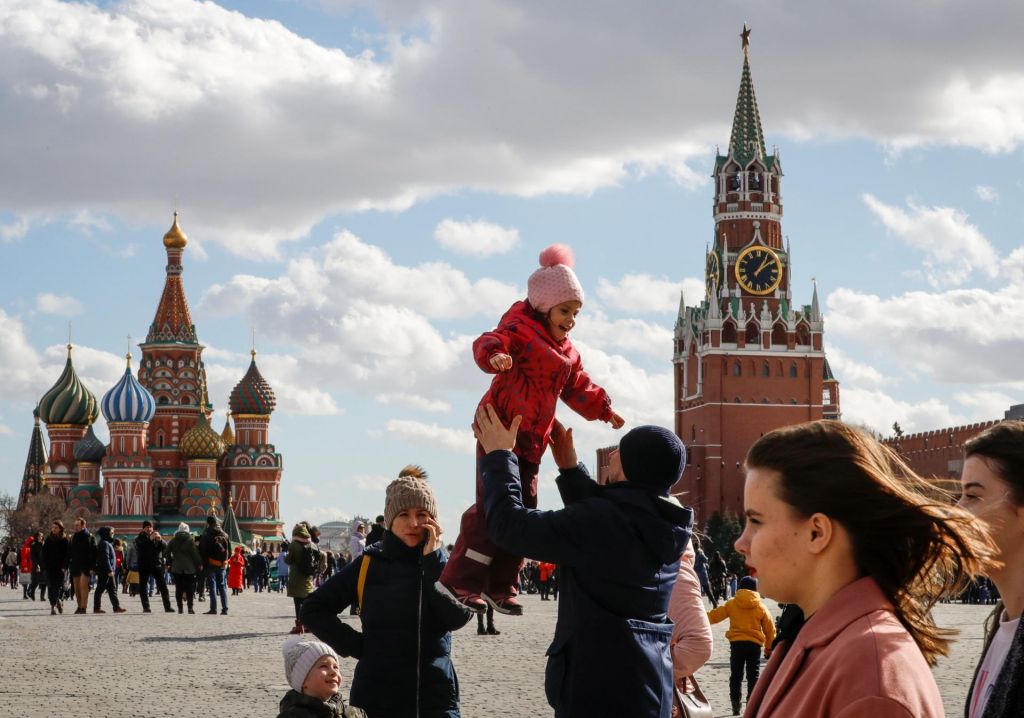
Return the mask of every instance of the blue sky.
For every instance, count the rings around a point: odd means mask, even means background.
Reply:
[[[380,511],[385,483],[406,463],[422,463],[433,476],[450,538],[473,492],[471,413],[488,380],[471,361],[469,343],[521,295],[540,249],[555,240],[572,245],[588,300],[574,335],[585,364],[629,423],[671,423],[671,334],[681,288],[698,300],[705,245],[712,235],[710,172],[716,144],[727,145],[742,61],[738,32],[750,22],[752,71],[767,143],[779,147],[784,165],[784,230],[793,245],[795,299],[809,303],[813,276],[826,308],[826,350],[842,386],[844,418],[885,430],[896,420],[909,432],[993,418],[1024,398],[1023,182],[1024,70],[1014,35],[1024,13],[1016,3],[986,3],[986,11],[940,3],[920,18],[918,3],[866,2],[851,8],[727,2],[692,9],[688,4],[433,2],[290,1],[199,3],[183,0],[82,3],[29,0],[0,8],[0,328],[0,491],[18,491],[35,401],[60,375],[68,321],[73,321],[76,365],[90,389],[100,397],[121,374],[128,335],[142,339],[154,314],[163,281],[163,237],[176,206],[188,237],[184,281],[205,354],[219,429],[228,394],[247,366],[251,327],[256,326],[259,365],[280,397],[270,436],[285,458],[283,518],[321,521]],[[586,461],[618,434],[564,412]],[[555,502],[550,459],[542,467],[541,506]]]

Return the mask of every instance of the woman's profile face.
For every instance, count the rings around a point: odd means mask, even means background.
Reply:
[[[758,579],[758,592],[781,603],[798,603],[802,592],[802,581],[807,580],[809,556],[804,549],[806,545],[804,534],[809,531],[806,520],[796,514],[791,506],[780,499],[777,493],[778,473],[769,469],[752,468],[747,471],[744,492],[746,524],[743,532],[735,544],[736,550],[744,556],[749,573]]]
[[[961,476],[961,496],[957,504],[981,519],[1000,553],[999,560],[1008,565],[1019,565],[1024,555],[1024,508],[1015,504],[1010,484],[1005,481],[991,468],[989,460],[979,455],[975,455],[966,459]]]
[[[424,540],[426,521],[430,518],[430,514],[423,508],[412,508],[399,513],[392,522],[391,531],[409,547],[416,547]]]

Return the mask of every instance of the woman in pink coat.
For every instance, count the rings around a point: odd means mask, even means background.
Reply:
[[[694,690],[691,682],[682,682],[692,676],[707,662],[713,652],[713,636],[702,595],[700,582],[695,567],[695,550],[691,540],[680,559],[679,570],[670,599],[668,613],[673,625],[671,648],[674,680],[677,687],[687,692]],[[675,708],[672,716],[678,715]]]
[[[228,575],[227,579],[228,587],[233,591],[233,595],[239,595],[244,585],[244,571],[246,562],[242,546],[237,546],[232,556],[228,561]]]
[[[969,514],[946,501],[925,495],[926,485],[894,453],[863,432],[837,421],[820,421],[777,430],[762,437],[747,453],[744,501],[747,524],[736,544],[765,596],[802,608],[804,620],[784,630],[746,707],[744,718],[942,718],[943,705],[929,666],[948,651],[951,635],[934,624],[929,610],[940,597],[958,593],[971,577],[984,571],[991,556],[991,543]]]

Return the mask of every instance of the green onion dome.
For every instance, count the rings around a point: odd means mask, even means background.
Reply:
[[[225,448],[220,436],[210,425],[204,413],[200,412],[199,419],[195,425],[185,433],[179,444],[180,451],[187,459],[201,459],[214,460],[218,459],[223,455]]]
[[[63,424],[82,425],[91,424],[98,416],[98,404],[95,396],[86,388],[77,375],[73,366],[71,355],[72,348],[69,343],[67,363],[59,379],[44,395],[39,403],[40,418],[47,424]]]
[[[276,399],[273,391],[269,384],[262,376],[255,363],[255,351],[252,351],[252,359],[249,369],[245,375],[232,391],[229,401],[230,409],[234,415],[270,415],[276,406]]]
[[[90,425],[85,435],[73,446],[73,454],[76,461],[83,462],[99,463],[104,458],[106,451],[106,447],[96,436],[93,430],[93,426]]]

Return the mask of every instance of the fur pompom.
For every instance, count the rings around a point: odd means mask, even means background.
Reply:
[[[422,480],[428,480],[428,473],[424,468],[418,465],[414,465],[410,464],[403,468],[399,473],[399,478],[406,478],[404,477],[414,478]]]
[[[550,267],[558,265],[564,265],[571,268],[574,266],[574,255],[572,249],[566,245],[560,244],[553,244],[546,248],[540,253],[539,259],[541,267]]]

